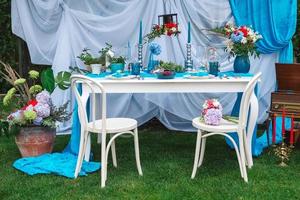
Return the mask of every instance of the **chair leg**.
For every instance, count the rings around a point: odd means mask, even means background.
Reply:
[[[117,167],[116,151],[115,143],[115,139],[112,143],[111,147],[112,159],[114,168],[115,167]],[[110,136],[112,139],[113,135],[113,134],[111,134]]]
[[[143,176],[141,175],[143,175],[140,161],[139,146],[138,134],[138,130],[136,127],[134,130],[134,145],[135,151],[136,163],[139,175]]]
[[[240,154],[241,162],[243,173],[243,177],[245,182],[248,182],[247,172],[246,167],[245,154],[244,139],[243,140],[244,135],[243,134],[245,133],[241,132],[238,132],[239,142]]]
[[[200,158],[199,157],[198,167],[200,167],[202,165],[204,157],[205,150],[206,144],[206,138],[202,138],[201,143]]]
[[[201,142],[201,138],[202,136],[200,128],[199,130],[198,128],[196,143],[195,155],[194,160],[193,170],[192,172],[191,179],[195,179],[194,178],[196,174],[198,164],[199,160],[199,154]]]
[[[107,178],[107,167],[106,150],[106,133],[102,133],[101,140],[101,187],[103,188],[105,187],[105,183]]]
[[[252,150],[249,148],[252,148],[251,142],[248,146],[248,144],[246,134],[245,129],[243,132],[244,143],[245,153],[246,158],[245,156],[245,161],[246,167],[247,165],[249,169],[251,169],[253,165],[250,163],[253,163],[252,158]]]
[[[85,140],[84,140],[86,132],[83,132],[83,134],[81,134],[80,141],[79,150],[77,160],[74,176],[76,178],[77,178],[79,173],[81,169],[83,159],[84,155],[84,146]]]
[[[90,134],[88,134],[86,139],[85,142],[84,158],[84,160],[87,162],[89,162],[90,158],[91,146],[91,138]]]

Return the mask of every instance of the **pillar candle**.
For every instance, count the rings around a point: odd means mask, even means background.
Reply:
[[[272,143],[275,144],[276,140],[276,114],[273,115],[272,124]]]
[[[189,21],[188,24],[188,41],[186,42],[191,43],[191,25]]]
[[[290,145],[293,145],[294,143],[294,115],[292,115],[291,120],[290,136]]]
[[[285,133],[285,109],[283,109],[282,116],[282,134],[284,137]]]
[[[139,36],[139,44],[142,44],[142,21],[140,21],[140,25]]]

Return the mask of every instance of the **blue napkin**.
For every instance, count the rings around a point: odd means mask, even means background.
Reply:
[[[236,73],[232,71],[228,71],[226,72],[220,72],[219,71],[218,76],[223,76],[225,75],[231,77],[235,77],[239,76],[244,77],[251,77],[254,75],[250,73]]]
[[[120,78],[128,76],[130,74],[127,72],[122,73],[124,72],[115,72],[117,73],[113,73],[112,76],[116,78]]]
[[[85,75],[91,78],[103,78],[108,75],[110,74],[106,72],[103,73],[97,74],[88,73],[86,74]]]
[[[186,73],[192,76],[207,76],[210,74],[207,72],[188,72],[190,73]]]

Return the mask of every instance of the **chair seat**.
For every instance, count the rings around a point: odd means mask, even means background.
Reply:
[[[114,133],[128,131],[137,128],[137,122],[135,119],[127,118],[107,118],[106,121],[106,132],[109,133]],[[93,123],[92,122],[88,123],[88,131],[92,132],[101,133],[102,131],[102,120],[96,120],[95,123],[95,127],[93,127]]]
[[[213,125],[208,125],[204,123],[204,122],[200,120],[200,117],[196,117],[198,118],[194,118],[192,122],[193,126],[198,129],[209,132],[237,132],[238,128],[238,125],[234,123],[224,119],[221,119],[220,125],[215,126]]]

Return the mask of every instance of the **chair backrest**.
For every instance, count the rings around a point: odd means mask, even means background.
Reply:
[[[250,105],[250,100],[253,93],[255,87],[258,81],[261,76],[261,72],[260,72],[254,76],[249,82],[245,88],[245,89],[243,93],[240,106],[239,117],[239,128],[243,129],[246,128],[249,111]]]
[[[83,75],[72,75],[71,78],[71,86],[75,96],[78,106],[78,114],[80,122],[82,127],[85,128],[87,127],[89,121],[93,123],[93,128],[95,128],[96,124],[95,125],[96,117],[96,104],[95,106],[96,100],[96,93],[98,94],[102,94],[101,116],[102,122],[102,131],[103,133],[106,129],[106,93],[104,87],[99,83],[90,78]],[[91,120],[88,120],[87,112],[86,107],[87,109],[87,103],[90,98],[91,102],[91,106],[92,105],[90,109],[92,112],[91,116]],[[85,94],[81,92],[83,83],[86,91],[84,93],[89,95],[82,95]]]

